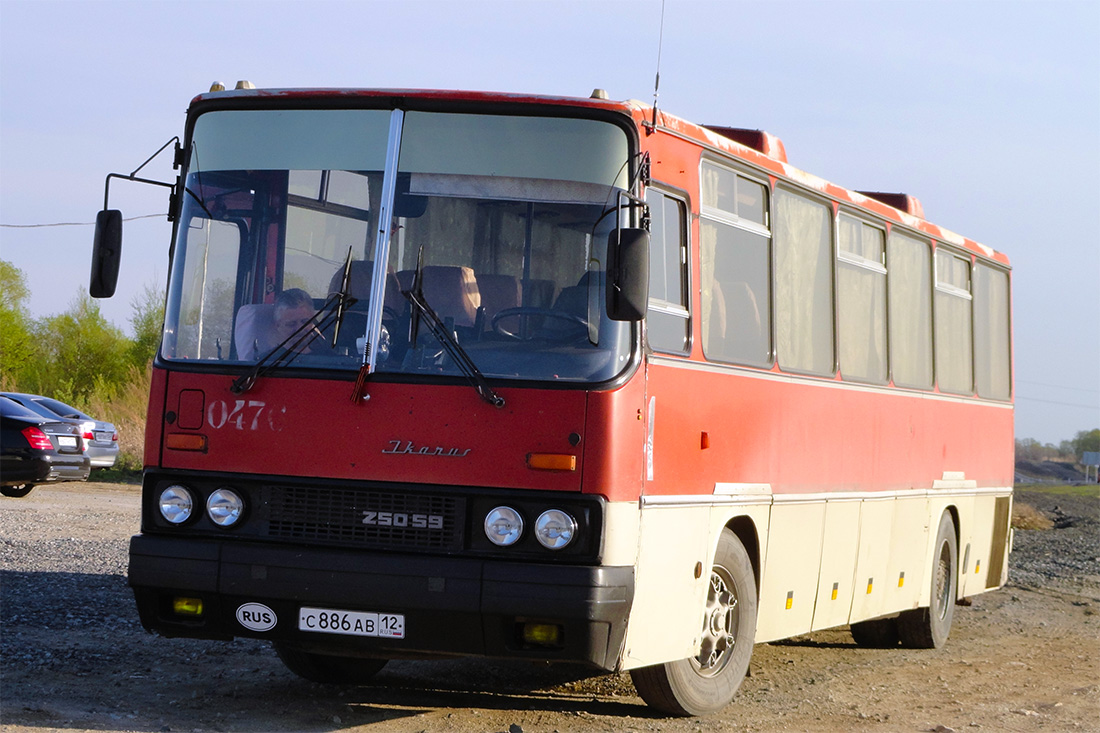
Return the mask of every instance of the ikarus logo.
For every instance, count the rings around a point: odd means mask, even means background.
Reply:
[[[277,623],[277,616],[271,608],[259,603],[251,602],[241,605],[236,612],[236,618],[241,625],[248,629],[259,632],[271,630]]]

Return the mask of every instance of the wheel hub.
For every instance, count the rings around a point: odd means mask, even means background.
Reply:
[[[699,655],[696,659],[700,674],[707,676],[715,675],[722,670],[730,658],[735,643],[737,619],[737,599],[731,582],[721,568],[715,568],[711,575],[708,597],[703,626],[703,636]]]

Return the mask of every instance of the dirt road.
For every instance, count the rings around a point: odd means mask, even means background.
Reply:
[[[326,687],[303,682],[284,669],[267,644],[247,640],[228,643],[160,639],[141,630],[125,577],[127,541],[138,527],[138,487],[91,483],[38,487],[26,499],[0,499],[0,653],[0,731],[348,731],[378,733],[513,733],[625,731],[1090,731],[1100,729],[1100,581],[1095,500],[1069,497],[1041,509],[1062,520],[1049,532],[1017,532],[1014,559],[1022,579],[958,609],[947,648],[937,651],[856,648],[845,628],[756,647],[750,674],[736,702],[720,714],[703,719],[660,718],[642,704],[626,675],[595,675],[587,669],[471,660],[440,662],[391,662],[369,687]]]

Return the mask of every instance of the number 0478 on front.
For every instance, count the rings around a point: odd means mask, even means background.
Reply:
[[[401,639],[405,638],[405,617],[401,614],[393,614],[347,611],[332,609],[302,607],[299,612],[298,627],[300,631],[374,637],[380,637]]]

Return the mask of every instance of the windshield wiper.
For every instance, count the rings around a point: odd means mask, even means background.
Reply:
[[[234,380],[229,389],[235,394],[241,394],[251,389],[259,378],[274,369],[291,364],[307,348],[317,339],[326,340],[322,332],[344,315],[343,311],[357,300],[346,294],[347,280],[345,277],[344,289],[339,293],[334,294],[325,302],[317,313],[297,328],[281,342],[270,350],[246,373]],[[335,335],[331,343],[334,349],[336,344]]]
[[[343,269],[340,291],[335,296],[339,298],[336,306],[335,323],[332,340],[332,349],[336,346],[346,311],[356,300],[349,295],[351,265],[352,259],[352,248],[350,245]]]
[[[412,288],[401,292],[413,307],[410,326],[410,342],[415,348],[421,319],[458,367],[471,382],[482,399],[497,408],[502,408],[506,401],[492,389],[487,380],[453,334],[425,300],[422,288],[422,262],[423,248],[418,255],[416,270]]]

